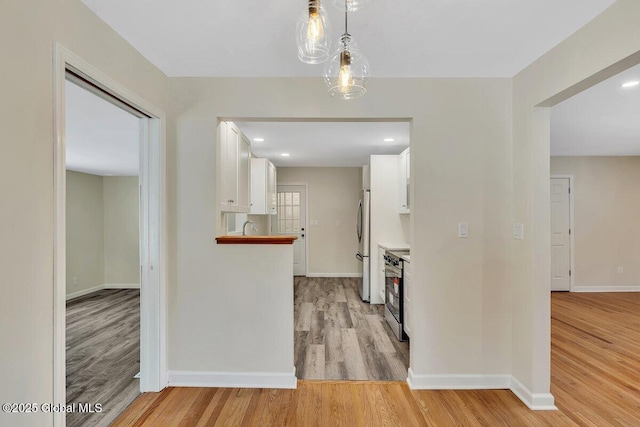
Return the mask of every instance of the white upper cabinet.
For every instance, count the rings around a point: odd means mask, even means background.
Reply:
[[[398,181],[399,189],[398,187],[399,200],[398,207],[399,213],[404,214],[410,213],[410,149],[408,148],[398,156],[399,165],[398,170],[399,172]]]
[[[241,212],[249,212],[251,203],[251,144],[249,139],[242,133],[240,133],[240,140],[238,146],[238,195],[237,193],[238,207]]]
[[[276,167],[267,158],[251,158],[251,214],[267,214],[272,215],[277,213],[276,171]]]
[[[218,145],[218,160],[216,177],[218,182],[218,203],[222,212],[232,212],[249,213],[250,209],[251,175],[251,160],[250,141],[233,122],[220,122]]]

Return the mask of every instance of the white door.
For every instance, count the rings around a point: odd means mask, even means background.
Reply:
[[[296,235],[299,238],[293,242],[293,271],[295,276],[306,276],[306,187],[303,185],[277,185],[277,216],[275,221],[272,225],[274,234]]]
[[[570,286],[571,268],[570,261],[571,257],[570,202],[570,180],[567,178],[551,178],[551,291],[570,291]]]

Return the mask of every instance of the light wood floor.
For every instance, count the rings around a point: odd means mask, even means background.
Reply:
[[[617,426],[640,426],[640,294],[576,294],[560,293],[552,295],[552,388],[559,411],[530,411],[509,390],[477,391],[411,391],[404,382],[363,382],[299,381],[297,390],[245,389],[169,388],[159,393],[147,393],[138,398],[113,425],[120,426],[364,426]]]
[[[294,283],[294,331],[296,376],[300,379],[339,380],[406,380],[409,363],[409,342],[401,342],[396,339],[383,317],[384,305],[373,305],[362,302],[357,292],[357,279],[345,278],[316,278],[296,277]]]
[[[70,413],[66,415],[68,427],[83,426],[108,426],[139,394],[139,380],[132,378],[139,372],[140,338],[140,291],[133,289],[124,290],[104,290],[68,302],[66,314],[66,403],[101,403],[103,408],[102,413]]]

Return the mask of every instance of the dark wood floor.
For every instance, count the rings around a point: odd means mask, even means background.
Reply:
[[[294,281],[294,303],[295,359],[296,375],[300,379],[335,380],[406,380],[409,363],[409,342],[401,342],[396,339],[383,317],[383,305],[372,305],[362,302],[357,293],[357,279],[343,278],[316,278],[296,277]]]
[[[102,413],[67,413],[67,426],[108,426],[139,394],[139,380],[132,378],[139,372],[140,338],[140,290],[104,290],[68,302],[66,316],[66,403],[101,403],[103,408]]]

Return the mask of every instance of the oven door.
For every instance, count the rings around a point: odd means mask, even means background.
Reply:
[[[398,323],[402,323],[401,313],[402,295],[401,289],[402,287],[402,271],[398,268],[385,262],[385,289],[386,299],[385,304],[390,313],[391,313]]]

